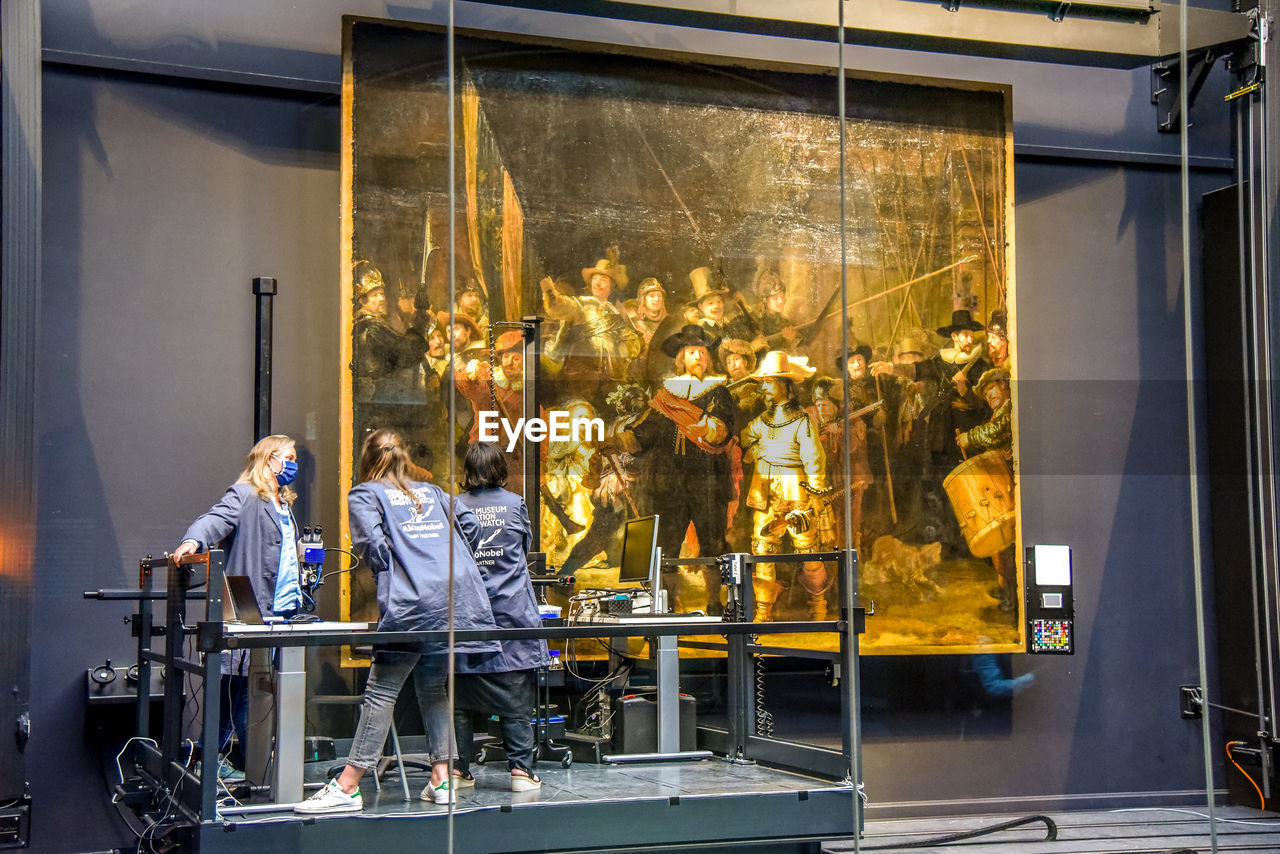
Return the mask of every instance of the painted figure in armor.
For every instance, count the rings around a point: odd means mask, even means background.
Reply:
[[[424,336],[432,325],[429,313],[419,313],[413,326],[404,334],[396,332],[388,322],[386,293],[381,272],[366,260],[355,264],[353,280],[353,300],[355,311],[352,330],[355,374],[352,394],[357,402],[423,402],[421,395],[414,395],[419,364],[427,349]]]
[[[988,357],[993,367],[1009,370],[1010,365],[1010,341],[1008,333],[1008,325],[1007,314],[1004,309],[996,309],[991,314],[987,329],[986,348]]]
[[[544,308],[550,318],[560,321],[560,327],[548,349],[549,363],[554,370],[557,366],[560,378],[571,383],[573,393],[593,397],[603,383],[623,381],[632,360],[642,353],[643,339],[612,299],[615,290],[625,287],[628,281],[625,267],[617,263],[617,249],[611,248],[607,258],[598,260],[596,267],[583,268],[583,278],[590,290],[590,295],[568,296],[548,277],[541,281]]]
[[[433,439],[439,434],[443,410],[435,396],[428,396],[428,389],[437,387],[435,382],[429,383],[423,360],[428,348],[426,338],[435,323],[429,311],[415,310],[408,329],[401,334],[390,324],[386,291],[381,272],[368,261],[358,261],[353,268],[353,300],[352,349],[354,424],[357,446],[376,429],[388,428],[400,431],[410,457],[421,465],[430,465],[439,449]]]
[[[666,301],[667,292],[657,278],[650,277],[642,280],[638,287],[632,318],[634,327],[643,339],[643,354],[648,352],[655,334],[662,323],[668,316]]]
[[[800,344],[800,334],[795,324],[786,313],[788,294],[786,286],[778,274],[764,265],[763,259],[759,259],[760,271],[757,278],[756,288],[760,299],[760,305],[754,316],[755,334],[752,343],[758,354],[771,350],[793,350]]]
[[[796,383],[815,374],[804,357],[793,357],[782,351],[768,351],[754,375],[759,380],[770,407],[745,427],[739,437],[745,457],[755,464],[746,503],[754,510],[752,548],[754,554],[780,554],[784,537],[789,537],[795,552],[816,552],[819,540],[817,517],[821,496],[830,497],[832,490],[827,477],[826,457],[815,426],[797,400]],[[823,620],[827,615],[826,592],[830,585],[827,568],[822,562],[805,562],[799,574],[799,581],[806,593],[809,618]],[[753,578],[754,620],[760,622],[771,620],[779,589],[775,563],[761,563],[756,565]]]

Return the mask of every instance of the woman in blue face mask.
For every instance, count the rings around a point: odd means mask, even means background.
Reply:
[[[220,546],[226,551],[226,575],[248,575],[262,616],[292,616],[302,604],[302,593],[299,581],[298,526],[289,507],[297,496],[290,486],[297,474],[296,443],[288,436],[274,435],[261,439],[248,454],[240,476],[218,503],[192,523],[174,554],[178,558]],[[244,651],[223,653],[223,727],[221,746],[229,744],[232,723],[243,747],[247,721],[247,689],[248,657]],[[232,757],[233,767],[242,768],[242,756]]]

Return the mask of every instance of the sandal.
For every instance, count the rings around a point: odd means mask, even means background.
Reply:
[[[541,787],[542,781],[535,775],[530,772],[523,774],[511,773],[511,790],[514,792],[525,792],[537,790]]]

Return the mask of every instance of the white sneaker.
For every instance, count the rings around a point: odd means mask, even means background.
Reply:
[[[351,794],[345,793],[335,779],[330,781],[319,791],[307,800],[295,805],[294,812],[301,814],[322,814],[352,812],[360,812],[363,808],[362,797],[359,790]]]
[[[420,799],[424,801],[429,801],[439,805],[446,805],[450,803],[456,803],[456,794],[454,788],[450,786],[450,780],[447,778],[437,785],[428,784],[421,793]]]

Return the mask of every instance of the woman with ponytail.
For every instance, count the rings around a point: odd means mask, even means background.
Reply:
[[[347,494],[352,546],[375,573],[380,611],[379,631],[420,631],[448,629],[451,616],[456,630],[496,628],[488,597],[473,555],[481,527],[473,513],[434,485],[412,479],[416,470],[397,433],[384,429],[373,432],[364,443],[360,463],[360,483]],[[458,755],[446,690],[450,650],[446,642],[421,643],[414,652],[379,649],[375,653],[352,746],[344,771],[315,795],[294,808],[304,814],[355,812],[364,808],[358,785],[365,771],[374,768],[381,757],[400,690],[412,672],[432,765],[431,780],[420,799],[446,805],[455,799],[448,767]],[[474,659],[498,654],[501,648],[495,640],[455,643],[452,652]]]

